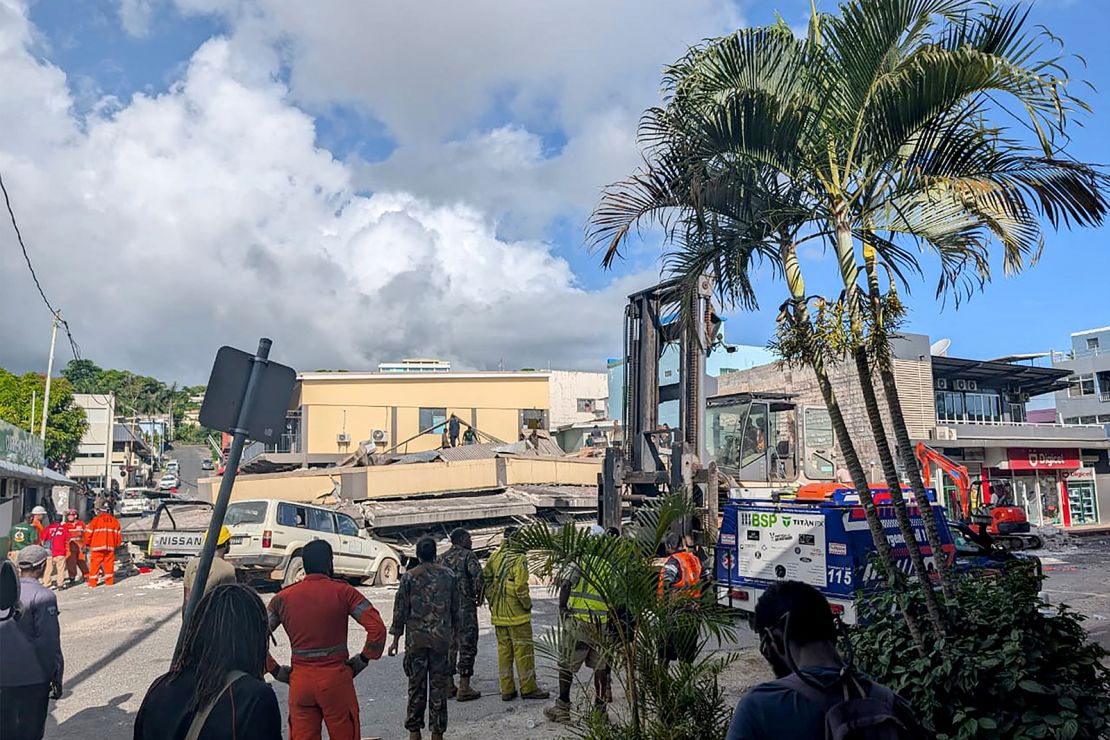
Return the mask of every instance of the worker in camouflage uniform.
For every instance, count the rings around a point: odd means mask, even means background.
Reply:
[[[481,565],[472,550],[472,541],[469,532],[461,527],[450,532],[451,546],[439,561],[455,574],[460,603],[459,626],[455,641],[450,651],[449,660],[452,670],[452,677],[456,672],[459,676],[459,684],[455,687],[453,677],[449,694],[461,702],[479,698],[482,694],[470,685],[477,651],[478,631],[477,608],[483,600],[484,580]]]
[[[459,626],[459,593],[452,570],[436,563],[436,543],[429,537],[424,537],[415,545],[419,564],[405,573],[401,579],[395,601],[392,625],[389,632],[395,636],[387,652],[391,657],[397,654],[400,635],[406,635],[404,670],[409,680],[408,703],[405,727],[410,731],[410,740],[420,740],[427,706],[432,740],[442,740],[447,724],[447,701],[451,670],[448,656]]]

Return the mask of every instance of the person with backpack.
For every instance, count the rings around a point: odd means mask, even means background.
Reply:
[[[169,672],[154,681],[143,700],[135,720],[133,740],[281,740],[283,724],[276,694],[263,677],[266,668],[270,633],[267,610],[257,593],[245,585],[225,584],[206,592],[191,618],[180,651]]]
[[[784,740],[817,740],[824,738],[839,740],[923,740],[927,737],[917,722],[909,705],[888,688],[872,681],[852,668],[837,651],[837,625],[828,601],[815,587],[796,581],[781,581],[768,587],[756,604],[752,626],[760,640],[759,650],[772,669],[777,679],[754,686],[739,702],[728,731],[727,740],[753,740],[772,737]]]

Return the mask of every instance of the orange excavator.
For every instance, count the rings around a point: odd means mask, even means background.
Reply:
[[[958,499],[958,510],[953,517],[988,534],[998,545],[1008,550],[1023,550],[1040,548],[1043,544],[1040,537],[1030,532],[1030,525],[1024,509],[1014,504],[1013,496],[1007,481],[990,481],[993,501],[984,503],[983,480],[972,479],[967,468],[925,444],[919,442],[916,447],[916,456],[921,467],[924,485],[930,488],[932,469],[934,464],[950,479],[956,490]]]

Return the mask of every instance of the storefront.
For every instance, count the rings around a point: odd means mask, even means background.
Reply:
[[[1095,472],[1093,468],[1084,467],[1066,474],[1064,483],[1067,492],[1066,499],[1070,516],[1070,526],[1099,523],[1099,512]]]
[[[1031,524],[1035,526],[1069,526],[1098,523],[1097,485],[1093,469],[1086,467],[1079,448],[1006,448],[1004,458],[994,467],[983,467],[983,479],[990,482],[985,488],[990,500],[996,503],[1012,503],[1024,509]]]
[[[77,484],[45,466],[42,441],[39,437],[4,421],[0,421],[0,552],[7,553],[7,534],[14,523],[23,520],[34,505],[43,505],[56,511],[60,508],[51,493],[57,486],[71,489]]]

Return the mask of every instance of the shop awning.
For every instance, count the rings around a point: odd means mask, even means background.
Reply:
[[[1035,396],[1068,388],[1066,379],[1072,372],[1067,370],[1004,362],[972,360],[951,357],[931,356],[931,363],[934,377],[954,378],[990,382],[994,387],[1007,386]]]
[[[23,480],[36,485],[42,484],[74,487],[78,487],[80,484],[49,468],[38,469],[13,463],[8,461],[0,460],[0,477]]]

